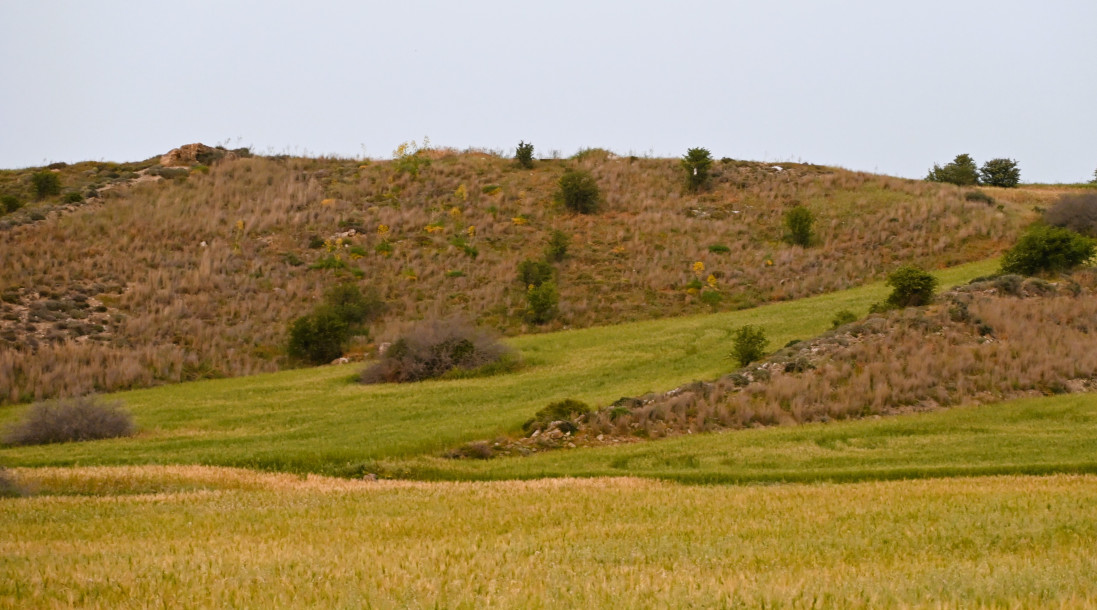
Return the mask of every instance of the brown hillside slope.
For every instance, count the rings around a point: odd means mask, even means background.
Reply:
[[[309,310],[325,287],[344,280],[376,288],[391,305],[386,323],[462,312],[510,334],[532,330],[525,321],[525,289],[515,277],[519,261],[541,257],[553,229],[571,236],[570,256],[558,264],[561,315],[544,328],[587,325],[742,307],[844,288],[878,278],[900,263],[913,262],[933,268],[994,256],[1011,242],[1033,208],[1054,196],[1043,191],[985,189],[998,199],[994,205],[966,200],[960,188],[809,165],[718,162],[711,188],[699,194],[685,193],[679,160],[617,157],[595,149],[570,160],[539,161],[533,170],[520,170],[513,161],[479,153],[433,152],[416,175],[391,162],[288,158],[236,158],[114,188],[75,208],[0,229],[0,401],[18,401],[214,376],[248,374],[282,367],[287,322]],[[552,201],[555,184],[567,166],[591,170],[606,200],[600,213],[588,216],[570,214]],[[819,245],[806,249],[783,243],[783,213],[798,203],[814,212]],[[94,180],[101,171],[92,164],[62,168],[63,180]],[[21,179],[6,171],[1,187]]]

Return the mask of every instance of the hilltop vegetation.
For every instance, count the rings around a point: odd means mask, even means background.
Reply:
[[[0,172],[0,189],[21,199],[21,208],[4,218],[0,244],[0,401],[12,402],[276,370],[285,366],[289,324],[310,312],[324,290],[349,281],[384,300],[387,313],[348,348],[350,357],[361,357],[398,322],[462,314],[506,334],[588,326],[740,308],[838,290],[877,279],[901,263],[912,262],[931,269],[1000,254],[1012,242],[1036,204],[1048,204],[1055,192],[1014,188],[996,195],[995,205],[969,199],[956,187],[798,164],[771,165],[726,159],[712,164],[704,188],[687,189],[679,159],[621,158],[595,148],[565,160],[538,160],[527,170],[512,160],[484,153],[404,149],[392,162],[233,156],[188,168],[161,168],[155,159],[128,165],[86,163],[54,168],[62,193],[30,201],[32,170]],[[596,213],[572,214],[556,200],[559,180],[569,168],[590,173],[601,192]],[[541,260],[563,238],[567,254],[552,262],[555,278],[533,291],[518,278],[522,260]],[[814,221],[811,247],[786,243],[785,214],[799,206],[811,211]]]

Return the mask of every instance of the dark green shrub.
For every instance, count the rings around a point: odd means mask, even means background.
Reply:
[[[733,332],[733,349],[731,354],[741,368],[760,359],[764,356],[768,341],[762,328],[752,325],[746,325]]]
[[[926,180],[934,182],[944,182],[962,186],[978,184],[978,171],[974,160],[968,154],[960,154],[950,163],[942,167],[935,164],[928,174]]]
[[[530,432],[547,427],[551,423],[560,421],[575,423],[579,418],[592,412],[592,408],[588,404],[572,399],[566,399],[561,401],[554,402],[537,411],[534,417],[526,421],[523,425],[523,431]]]
[[[75,191],[67,193],[62,200],[67,203],[79,203],[84,200],[84,196],[78,192]]]
[[[701,302],[709,306],[715,311],[723,300],[723,295],[719,292],[712,290],[707,290],[701,293],[700,298]]]
[[[1007,273],[1033,275],[1043,272],[1055,273],[1068,271],[1087,262],[1094,256],[1097,241],[1065,228],[1041,224],[1030,227],[1014,246],[1002,256],[1002,272]]]
[[[568,169],[559,180],[558,189],[555,195],[556,201],[563,204],[570,211],[583,214],[591,214],[596,212],[600,205],[601,195],[597,183],[588,171]]]
[[[1050,225],[1066,228],[1088,237],[1097,237],[1097,193],[1083,193],[1062,195],[1057,202],[1045,211],[1043,217],[1045,222]]]
[[[521,262],[518,267],[518,278],[524,286],[531,287],[529,286],[537,287],[553,278],[555,271],[552,265],[546,262],[527,259]]]
[[[832,330],[838,329],[839,327],[855,322],[858,318],[856,314],[848,310],[842,310],[837,312],[831,322],[831,326]]]
[[[1020,179],[1020,171],[1015,160],[1003,158],[998,158],[985,162],[979,170],[979,178],[982,183],[991,186],[1009,188],[1016,187]]]
[[[325,302],[344,322],[353,327],[371,322],[383,315],[387,307],[385,302],[373,288],[364,293],[355,283],[342,283],[331,287],[325,293]]]
[[[526,143],[521,140],[516,149],[515,160],[521,168],[531,169],[533,166],[533,158],[534,146],[530,143]]]
[[[786,238],[790,243],[804,247],[808,247],[811,243],[813,239],[813,231],[814,217],[811,211],[804,206],[798,205],[788,211],[785,215],[785,223],[788,233]]]
[[[553,230],[550,236],[545,252],[546,261],[553,262],[559,262],[566,258],[570,244],[570,239],[567,234],[559,230]]]
[[[495,336],[462,320],[437,320],[418,324],[391,344],[378,361],[363,371],[360,377],[361,383],[411,382],[440,377],[456,369],[471,370],[481,368],[510,356],[510,350],[497,341]]]
[[[730,252],[730,248],[728,246],[720,244],[714,244],[708,246],[708,251],[712,253],[719,254],[725,254]]]
[[[22,420],[7,429],[2,442],[9,445],[33,445],[101,439],[130,436],[137,431],[131,415],[122,409],[120,403],[104,403],[91,396],[81,397],[33,404],[29,407]]]
[[[704,148],[690,148],[680,162],[686,173],[686,181],[687,189],[691,191],[697,191],[704,187],[709,181],[709,175],[713,160],[709,151]]]
[[[31,177],[31,183],[37,199],[43,199],[49,196],[59,195],[61,191],[61,181],[59,175],[49,170],[34,173]]]
[[[890,308],[915,307],[927,305],[931,302],[937,285],[936,277],[916,266],[910,265],[905,265],[889,274],[885,284],[894,288],[884,303]]]
[[[527,299],[528,305],[527,316],[530,321],[536,324],[544,324],[556,317],[558,310],[559,293],[556,284],[552,279],[535,286],[529,285],[527,291]]]
[[[16,196],[10,195],[5,195],[0,198],[0,211],[7,213],[11,213],[16,211],[22,207],[22,203]]]
[[[341,357],[345,346],[351,335],[351,327],[331,306],[320,306],[311,313],[296,319],[290,325],[287,353],[292,358],[314,364],[324,364]]]
[[[990,196],[981,190],[975,189],[965,193],[964,197],[966,201],[981,202],[989,205],[993,205],[995,200]]]

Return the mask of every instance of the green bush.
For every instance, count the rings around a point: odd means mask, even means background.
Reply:
[[[533,158],[534,146],[530,143],[526,143],[521,140],[516,149],[515,160],[521,168],[530,169],[533,167]]]
[[[288,354],[292,358],[314,364],[325,364],[342,356],[343,349],[350,337],[350,325],[330,306],[320,306],[311,313],[293,320],[289,330]]]
[[[325,293],[324,301],[342,320],[352,327],[372,322],[384,314],[387,306],[376,290],[370,289],[364,294],[356,284],[350,283],[342,283],[331,287]]]
[[[457,370],[474,370],[505,359],[511,355],[510,350],[497,341],[495,336],[473,326],[466,321],[458,320],[438,320],[420,323],[394,341],[383,354],[380,360],[363,371],[360,377],[361,383],[411,382],[440,377]]]
[[[554,402],[537,411],[533,418],[526,421],[523,425],[523,430],[528,433],[538,429],[542,429],[554,422],[561,421],[575,423],[579,418],[592,412],[592,408],[586,403],[572,399],[567,399],[560,401]]]
[[[709,151],[704,148],[690,148],[680,162],[686,173],[686,182],[688,190],[696,192],[708,184],[710,168],[714,162]]]
[[[4,435],[3,442],[9,445],[35,445],[103,439],[130,436],[136,432],[136,427],[130,414],[122,409],[120,403],[102,403],[94,397],[81,397],[33,404],[28,409],[22,420],[10,427]]]
[[[804,206],[798,205],[788,211],[785,215],[785,223],[788,233],[786,238],[790,243],[804,247],[808,247],[811,243],[813,239],[813,231],[814,217],[811,211]]]
[[[914,265],[906,265],[897,269],[888,275],[886,285],[894,288],[884,303],[890,308],[915,307],[927,305],[932,301],[937,284],[936,277]]]
[[[535,324],[544,324],[556,317],[558,310],[559,293],[556,284],[552,279],[537,285],[529,285],[527,291],[528,310],[527,311],[528,319]]]
[[[848,310],[841,310],[835,314],[835,315],[831,322],[831,329],[835,330],[847,324],[854,322],[858,319],[857,315]]]
[[[733,349],[731,355],[738,363],[740,367],[744,367],[751,363],[760,359],[764,356],[768,341],[763,330],[759,327],[752,325],[746,325],[733,332]]]
[[[1033,275],[1043,272],[1055,273],[1068,271],[1089,261],[1094,255],[1097,245],[1097,241],[1065,228],[1041,224],[1031,226],[1014,246],[1002,256],[1002,271],[1006,273],[1028,275]]]
[[[1080,194],[1067,194],[1060,197],[1058,201],[1044,212],[1043,219],[1047,224],[1065,228],[1090,237],[1097,237],[1097,193],[1082,193]]]
[[[518,279],[526,287],[537,287],[553,278],[555,271],[552,265],[547,262],[527,259],[519,263],[518,270]]]
[[[545,260],[551,262],[559,262],[566,258],[570,244],[570,239],[568,235],[562,231],[558,230],[553,230],[550,236],[545,252]]]
[[[708,246],[708,252],[716,254],[726,254],[730,252],[730,248],[728,246],[720,244],[713,244]]]
[[[1020,171],[1015,160],[1003,158],[998,158],[985,162],[979,170],[979,178],[982,183],[991,186],[1009,188],[1015,187],[1019,184],[1020,178]]]
[[[79,203],[83,201],[84,197],[81,193],[74,191],[67,193],[63,199],[67,203]]]
[[[0,210],[4,213],[11,213],[16,211],[22,207],[22,203],[16,196],[10,195],[5,195],[0,198]]]
[[[596,212],[600,206],[601,196],[597,183],[591,174],[584,170],[567,169],[559,181],[555,197],[556,201],[563,204],[570,211],[582,214],[591,214]]]
[[[37,199],[41,200],[49,196],[55,196],[60,194],[61,190],[61,181],[59,175],[49,170],[34,173],[31,177],[31,183]]]
[[[960,154],[950,163],[942,167],[935,164],[928,174],[926,180],[934,182],[941,182],[950,183],[962,186],[978,184],[978,172],[975,161],[968,154]]]

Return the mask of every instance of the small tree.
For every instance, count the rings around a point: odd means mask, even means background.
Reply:
[[[962,186],[978,184],[978,173],[975,161],[968,154],[960,154],[955,157],[954,161],[942,167],[935,164],[928,174],[926,180],[934,182],[944,182]]]
[[[590,214],[596,212],[600,204],[601,196],[597,183],[588,171],[567,169],[559,181],[555,198],[569,210],[575,212],[583,214]]]
[[[925,306],[931,302],[937,285],[937,279],[931,274],[914,265],[905,265],[889,274],[886,281],[886,286],[890,286],[894,289],[885,302],[888,306],[893,308]]]
[[[1009,188],[1015,187],[1019,184],[1020,176],[1020,171],[1015,160],[1003,158],[999,158],[988,161],[982,165],[979,171],[979,178],[983,184],[990,186]]]
[[[768,341],[762,328],[751,325],[745,325],[734,332],[732,356],[738,363],[740,367],[744,367],[753,362],[763,358]]]
[[[523,168],[530,169],[533,167],[533,158],[534,146],[530,143],[526,143],[521,140],[516,149],[515,159],[519,166]]]
[[[690,148],[682,159],[681,164],[686,173],[687,187],[690,191],[697,191],[707,184],[709,177],[709,172],[713,162],[710,152],[704,148]]]
[[[536,261],[527,259],[518,264],[518,278],[524,286],[539,286],[545,282],[552,279],[555,271],[551,264],[543,261]]]
[[[555,262],[559,262],[566,258],[570,244],[570,239],[568,235],[562,231],[558,230],[553,230],[550,236],[545,252],[546,261]]]
[[[47,170],[34,173],[31,177],[31,181],[36,197],[40,200],[46,197],[59,195],[61,191],[61,183],[60,178],[56,173]]]
[[[321,306],[311,313],[296,319],[291,325],[289,331],[288,354],[293,358],[315,364],[323,364],[341,357],[344,347],[350,336],[350,326],[331,306]]]
[[[1065,228],[1038,224],[1032,226],[1002,258],[1002,272],[1007,273],[1033,275],[1043,272],[1065,272],[1085,263],[1091,259],[1097,250],[1097,241]]]
[[[802,205],[797,205],[785,213],[785,224],[788,231],[787,239],[790,243],[804,247],[808,247],[811,243],[813,239],[813,229],[814,217],[811,211]]]
[[[544,324],[556,317],[558,310],[559,295],[555,281],[549,280],[537,285],[529,285],[527,289],[528,315],[529,320],[536,324]]]

